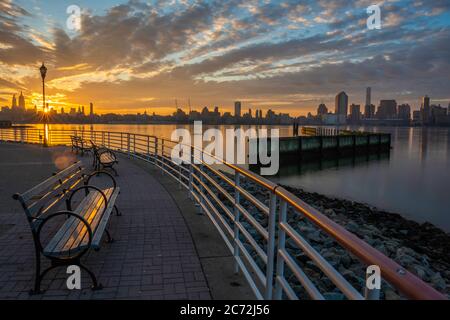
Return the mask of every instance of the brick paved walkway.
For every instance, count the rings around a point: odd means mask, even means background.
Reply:
[[[88,276],[83,273],[82,286],[86,289],[71,291],[67,289],[65,269],[61,268],[50,272],[42,284],[42,288],[47,290],[43,295],[29,296],[28,291],[32,287],[34,274],[34,251],[32,238],[25,215],[17,203],[10,198],[13,193],[25,191],[55,171],[55,165],[62,165],[74,160],[73,156],[66,148],[55,148],[45,149],[39,146],[12,144],[0,144],[0,299],[210,299],[210,292],[194,245],[188,229],[178,208],[166,190],[147,172],[124,157],[120,157],[118,183],[121,188],[118,205],[124,215],[120,217],[112,216],[110,230],[115,240],[112,244],[105,244],[99,252],[91,252],[84,260],[85,264],[95,272],[105,289],[93,292],[89,288],[90,284]],[[84,156],[85,160],[90,163],[90,156]],[[42,259],[45,268],[49,262]]]

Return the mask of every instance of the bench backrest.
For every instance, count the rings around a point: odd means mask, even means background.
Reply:
[[[66,194],[68,192],[79,186],[84,179],[85,175],[81,162],[78,162],[61,171],[39,184],[27,191],[21,194],[16,194],[12,197],[20,202],[26,214],[33,231],[38,224],[37,219],[46,213],[60,201]]]

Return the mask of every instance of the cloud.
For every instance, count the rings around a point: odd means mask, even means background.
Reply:
[[[170,108],[175,98],[190,100],[199,105],[230,105],[238,98],[255,105],[267,105],[272,103],[284,109],[299,110],[313,107],[325,97],[331,103],[334,93],[346,89],[354,100],[362,99],[364,87],[370,85],[392,98],[410,99],[427,93],[438,98],[447,97],[450,89],[445,76],[449,72],[450,48],[448,44],[450,25],[442,20],[450,12],[449,1],[381,0],[383,23],[382,30],[368,31],[365,26],[366,8],[370,1],[323,0],[247,1],[199,1],[171,2],[159,1],[152,7],[142,1],[133,0],[106,9],[101,14],[88,10],[83,11],[81,31],[75,34],[69,33],[61,26],[53,25],[50,34],[24,28],[24,18],[33,19],[29,11],[7,1],[0,3],[0,62],[10,70],[0,74],[8,83],[0,83],[0,88],[14,85],[39,91],[39,80],[35,75],[36,63],[43,59],[49,64],[48,88],[51,95],[61,94],[75,103],[84,104],[93,100],[100,109],[137,110],[148,107]],[[412,92],[407,96],[398,92]]]

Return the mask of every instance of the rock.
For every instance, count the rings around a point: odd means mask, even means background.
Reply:
[[[357,224],[352,221],[350,221],[346,224],[345,228],[350,232],[355,233],[358,231],[359,227]]]
[[[437,290],[441,291],[445,291],[445,290],[447,286],[445,280],[444,280],[439,272],[438,272],[433,275],[432,275],[430,279],[431,283]]]

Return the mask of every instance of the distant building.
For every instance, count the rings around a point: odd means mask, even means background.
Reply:
[[[13,109],[17,108],[17,102],[15,94],[14,93],[12,100],[12,105],[11,109]]]
[[[416,124],[418,124],[422,122],[422,112],[417,110],[418,111],[413,111],[413,122]]]
[[[360,105],[352,104],[350,107],[350,121],[355,122],[357,122],[361,120],[361,110]]]
[[[364,118],[367,119],[373,119],[375,116],[375,112],[376,108],[375,105],[371,104],[367,105],[366,103],[364,111]]]
[[[322,123],[326,125],[342,125],[346,124],[347,117],[345,115],[333,114],[329,114],[331,113],[320,116],[322,117]]]
[[[25,99],[22,92],[21,92],[19,97],[19,101],[18,106],[21,110],[25,111],[26,107],[25,104]]]
[[[384,120],[389,119],[396,119],[397,117],[397,104],[396,100],[381,100],[380,103],[377,113],[377,118],[380,119]]]
[[[441,107],[441,105],[435,106],[437,105],[433,105],[430,107],[431,111],[431,122],[432,124],[441,125],[447,124],[449,121],[447,115],[447,108]]]
[[[348,112],[348,97],[346,93],[344,92],[340,92],[335,98],[335,114],[347,116]]]
[[[321,116],[322,115],[328,114],[328,109],[325,104],[321,103],[318,107],[317,111],[317,115]]]
[[[366,102],[365,106],[370,106],[371,104],[371,87],[368,87],[366,90]]]
[[[90,104],[90,113],[89,111],[90,116],[93,116],[94,114],[94,107],[92,101]]]
[[[235,104],[235,113],[234,113],[236,118],[240,118],[241,116],[241,103],[240,101],[236,101]]]
[[[426,96],[422,98],[421,110],[422,114],[422,123],[425,124],[430,124],[431,120],[431,116],[430,99],[428,96]]]
[[[409,104],[403,104],[398,106],[398,118],[406,121],[410,121],[411,119],[411,108]]]

